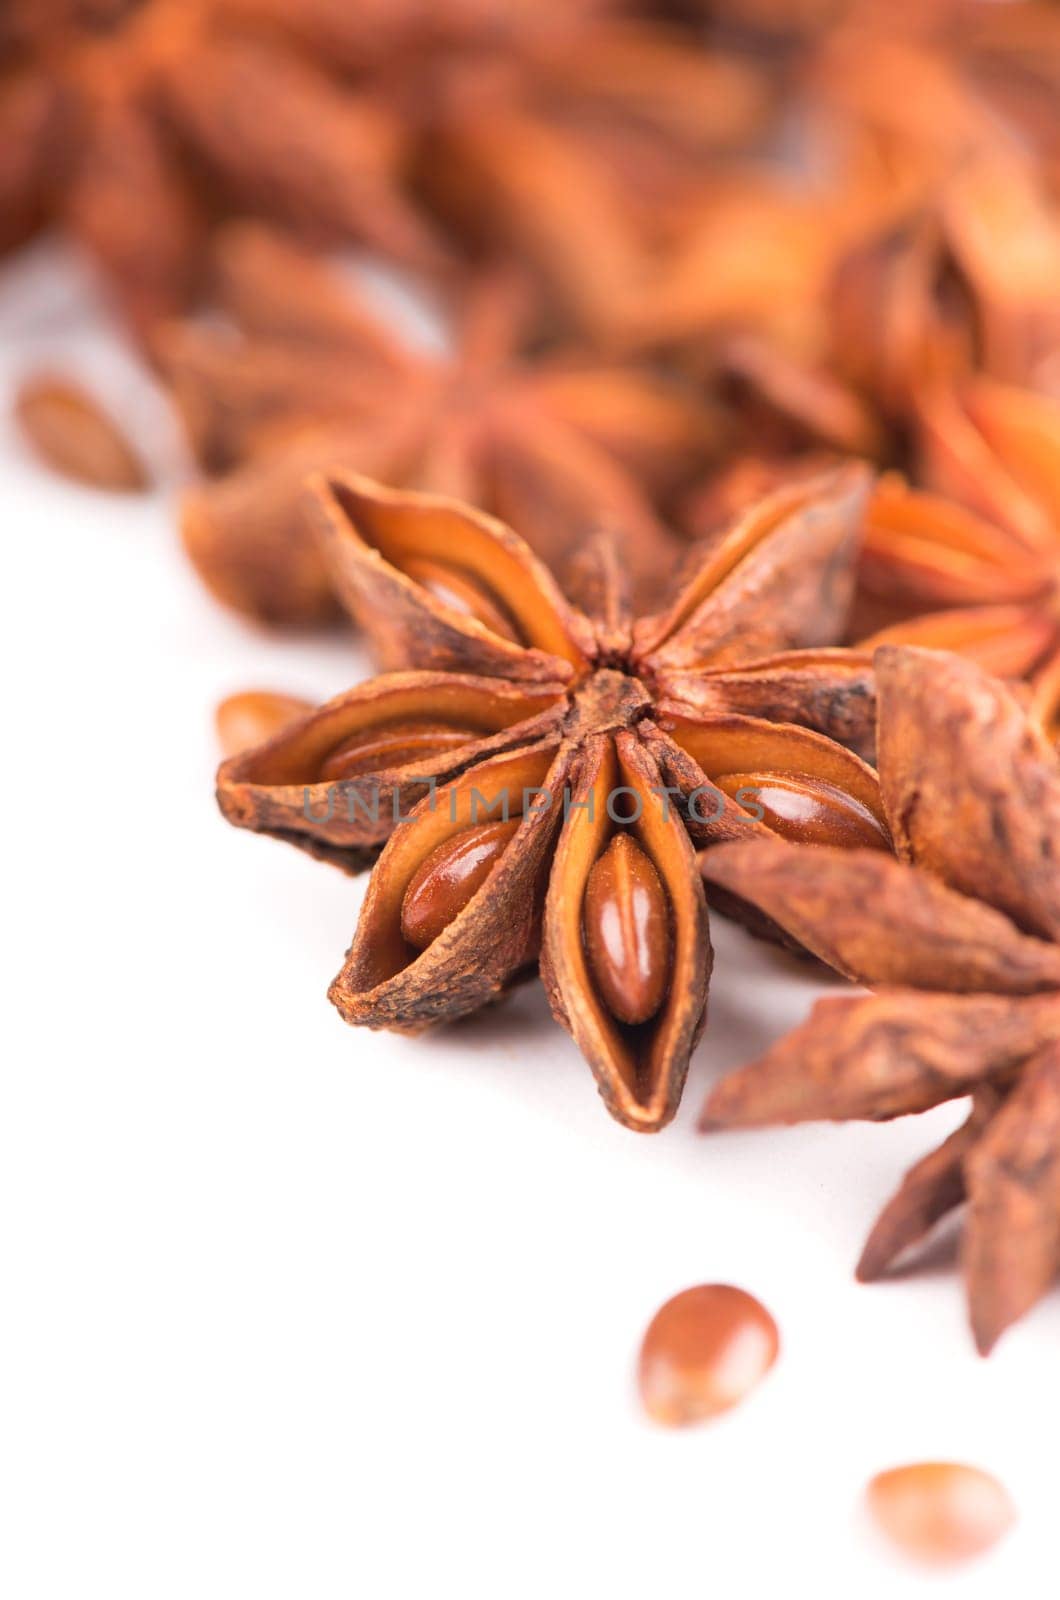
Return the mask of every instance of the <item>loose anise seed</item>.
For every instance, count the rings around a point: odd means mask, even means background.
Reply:
[[[426,949],[467,905],[507,846],[519,825],[519,820],[483,824],[461,831],[437,846],[422,862],[406,888],[401,911],[401,932],[406,941],[419,950]]]
[[[98,488],[123,491],[146,489],[148,478],[142,462],[110,416],[88,392],[69,380],[43,375],[25,380],[18,393],[14,407],[21,427],[38,453],[49,465],[66,476]]]
[[[887,1470],[874,1477],[867,1488],[868,1507],[877,1525],[901,1551],[922,1561],[939,1564],[965,1561],[986,1551],[1003,1537],[1017,1519],[1015,1509],[1007,1490],[995,1477],[979,1469],[957,1463],[920,1463]]]
[[[410,720],[362,730],[341,741],[322,763],[318,774],[321,781],[345,779],[409,764],[456,749],[479,736],[477,730],[439,722]]]
[[[290,723],[313,709],[312,704],[292,696],[268,691],[252,690],[233,694],[220,703],[215,711],[215,723],[220,744],[227,758],[264,742]]]
[[[707,1420],[740,1403],[757,1385],[775,1363],[779,1349],[779,1333],[773,1317],[757,1299],[737,1287],[721,1284],[695,1286],[673,1297],[656,1313],[644,1337],[639,1358],[639,1387],[643,1405],[652,1419],[665,1425],[676,1426]]]
[[[757,804],[763,814],[761,820],[780,836],[793,842],[887,850],[890,845],[884,829],[868,809],[855,799],[824,780],[801,776],[765,772],[725,774],[712,780],[717,787],[747,809]]]
[[[667,990],[671,942],[667,896],[655,867],[645,852],[628,833],[618,833],[589,872],[583,904],[583,926],[589,966],[596,985],[609,1010],[621,1022],[632,1025],[646,1022],[658,1011]]]
[[[488,593],[469,575],[443,562],[426,557],[413,557],[403,562],[403,570],[445,605],[474,618],[499,636],[516,643],[522,642],[518,629],[502,603]]]

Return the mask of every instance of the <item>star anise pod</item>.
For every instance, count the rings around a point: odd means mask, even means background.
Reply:
[[[971,1094],[972,1112],[964,1127],[913,1169],[873,1230],[858,1271],[864,1279],[876,1278],[945,1215],[967,1201],[963,1256],[973,1329],[983,1353],[1046,1291],[1060,1267],[1060,859],[1060,760],[1007,688],[966,660],[903,647],[877,652],[880,783],[899,860],[864,852],[832,853],[824,871],[820,855],[772,841],[720,846],[700,859],[706,881],[747,902],[846,976],[881,990],[870,997],[821,1001],[805,1025],[714,1089],[703,1116],[709,1127],[899,1117]]]
[[[321,260],[257,226],[243,225],[225,231],[216,248],[217,297],[236,330],[177,326],[160,340],[163,359],[191,440],[204,466],[223,475],[189,494],[183,517],[185,545],[205,582],[227,603],[268,620],[312,621],[337,609],[323,557],[300,508],[306,473],[338,463],[393,481],[466,499],[517,524],[538,553],[558,567],[581,534],[604,518],[624,532],[624,552],[639,600],[651,599],[682,547],[659,520],[653,504],[670,498],[713,447],[713,410],[688,387],[635,366],[581,356],[574,348],[540,349],[535,327],[536,298],[514,269],[498,269],[472,281],[462,300],[455,351],[442,356],[402,343],[365,298]]]
[[[873,770],[820,729],[863,738],[872,695],[865,660],[820,646],[842,625],[867,474],[854,465],[810,485],[779,492],[753,509],[690,567],[668,607],[634,622],[608,540],[593,541],[583,550],[582,610],[570,603],[524,543],[504,525],[448,499],[384,489],[348,474],[333,475],[316,489],[322,536],[340,591],[390,671],[338,698],[220,767],[217,795],[230,822],[288,840],[353,871],[382,843],[354,940],[330,997],[349,1023],[414,1031],[476,1010],[539,962],[552,1009],[586,1055],[609,1110],[630,1128],[656,1130],[673,1116],[704,1013],[711,960],[706,907],[693,845],[776,830],[788,836],[889,849]]]
[[[934,384],[924,391],[917,404],[918,479],[927,487],[916,491],[891,478],[879,483],[867,521],[856,616],[869,626],[896,622],[864,643],[900,641],[965,653],[1007,676],[1020,676],[1040,668],[1060,643],[1060,401],[979,376],[960,385]]]
[[[1056,698],[1046,685],[1060,639],[1060,609],[1057,604],[1058,566],[1045,551],[1030,547],[1020,534],[939,493],[911,487],[900,474],[891,471],[878,479],[865,514],[856,593],[848,632],[859,650],[870,651],[883,644],[908,644],[955,651],[1007,679],[1042,674],[1041,703],[1044,717]],[[684,529],[703,538],[733,515],[736,507],[784,483],[814,476],[837,465],[840,458],[825,450],[804,450],[795,456],[740,454],[688,496],[680,514]]]
[[[717,406],[726,449],[720,463],[713,463],[706,478],[686,495],[675,513],[680,529],[692,539],[709,537],[749,502],[798,477],[811,478],[833,468],[850,455],[880,460],[891,450],[873,413],[860,396],[825,367],[793,356],[769,339],[746,334],[720,336],[689,360],[689,351],[684,358]]]
[[[996,138],[958,166],[928,203],[897,219],[889,218],[875,235],[860,241],[839,264],[829,295],[834,358],[839,370],[897,420],[909,415],[926,385],[944,378],[957,382],[977,371],[1011,383],[1039,387],[1049,382],[1048,359],[1060,343],[1060,223],[1031,158]]]

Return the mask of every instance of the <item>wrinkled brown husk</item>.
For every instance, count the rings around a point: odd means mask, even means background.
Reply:
[[[371,641],[384,668],[416,667],[466,671],[548,683],[583,665],[593,646],[591,630],[566,602],[554,580],[519,537],[497,520],[442,497],[387,490],[351,473],[336,473],[312,483],[310,500],[336,589]],[[465,618],[437,601],[381,554],[379,545],[456,561],[498,599],[519,626],[526,644],[508,642],[473,618]]]
[[[708,882],[751,902],[806,948],[852,981],[871,986],[904,986],[958,993],[1029,994],[1060,989],[1060,948],[1020,933],[1001,913],[949,889],[925,873],[874,851],[794,846],[769,838],[739,845],[722,845],[703,854],[700,869]]]
[[[667,698],[706,714],[735,714],[777,723],[789,723],[813,730],[850,749],[870,764],[875,759],[876,727],[875,679],[870,654],[850,650],[789,651],[736,667],[713,671],[668,673],[664,679]]]
[[[1060,935],[1060,865],[1054,843],[1060,832],[1060,765],[1054,752],[1027,718],[1018,701],[1001,685],[972,664],[951,656],[887,647],[877,651],[876,663],[880,711],[879,756],[882,792],[899,855],[942,877],[950,886],[1004,911],[1024,930],[1050,939]]]
[[[973,1330],[980,1353],[988,1354],[1007,1327],[1024,1315],[1052,1285],[1060,1268],[1060,1050],[1054,1041],[1028,1062],[1017,1085],[964,1161],[969,1208],[964,1247],[964,1262]]]
[[[969,1093],[984,1079],[1000,1080],[1041,1048],[1060,1039],[1060,997],[1052,995],[1017,1000],[995,996],[952,996],[897,990],[861,999],[828,999],[817,1003],[809,1019],[758,1060],[722,1081],[709,1098],[702,1117],[703,1128],[750,1127],[823,1120],[882,1120],[918,1112]]]
[[[865,469],[852,465],[824,478],[775,493],[750,510],[708,554],[675,603],[663,614],[637,622],[634,647],[648,670],[663,675],[692,668],[727,667],[790,648],[833,644],[844,623],[851,596],[858,532],[871,478]]]
[[[945,1141],[910,1169],[895,1195],[875,1223],[858,1262],[856,1275],[861,1282],[872,1282],[883,1276],[902,1255],[927,1237],[938,1222],[965,1202],[967,1191],[963,1164],[1001,1103],[1001,1096],[991,1088],[977,1090],[968,1120]]]
[[[554,1016],[569,1030],[592,1068],[600,1094],[613,1117],[637,1131],[656,1131],[673,1118],[683,1090],[690,1054],[704,1024],[712,957],[705,901],[694,871],[694,860],[687,833],[675,810],[665,814],[652,790],[660,780],[653,763],[631,734],[622,732],[613,743],[600,737],[586,747],[575,777],[574,807],[593,799],[593,814],[575,808],[560,837],[546,902],[541,974]],[[637,790],[643,810],[633,834],[654,864],[669,898],[672,921],[671,975],[662,1013],[634,1029],[616,1022],[596,992],[586,959],[582,935],[582,906],[590,870],[614,831],[605,801],[617,784]]]
[[[537,954],[538,917],[557,829],[563,820],[561,792],[569,766],[569,754],[548,745],[492,758],[438,793],[435,806],[425,799],[414,813],[414,820],[394,832],[370,880],[358,927],[344,964],[328,993],[347,1023],[412,1032],[474,1012],[497,996]],[[473,789],[489,800],[504,788],[521,790],[525,786],[548,788],[554,803],[527,816],[483,885],[443,933],[422,953],[407,946],[400,932],[401,898],[417,867],[436,845],[476,820],[469,803]]]

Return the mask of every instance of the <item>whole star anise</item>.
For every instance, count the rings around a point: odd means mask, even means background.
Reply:
[[[300,507],[306,474],[337,463],[396,482],[465,499],[517,524],[537,552],[559,568],[577,539],[603,515],[625,532],[624,551],[639,603],[654,597],[682,547],[656,515],[653,502],[669,497],[713,448],[713,412],[688,386],[635,366],[588,357],[570,346],[543,349],[536,328],[537,298],[514,268],[484,273],[467,284],[457,312],[455,350],[442,356],[400,341],[362,293],[324,260],[261,228],[243,224],[223,231],[214,250],[217,300],[235,327],[175,326],[160,340],[164,363],[197,456],[219,478],[189,492],[183,512],[184,543],[205,582],[225,602],[267,620],[313,621],[337,609],[323,558]]]
[[[716,1088],[704,1109],[705,1126],[730,1127],[819,1120],[886,1119],[919,1112],[951,1099],[972,1095],[970,1119],[943,1146],[915,1166],[873,1230],[857,1270],[863,1279],[875,1279],[946,1214],[967,1201],[964,1264],[974,1336],[982,1353],[1047,1290],[1060,1268],[1060,860],[1060,761],[1008,690],[973,664],[956,657],[904,648],[878,651],[880,788],[900,860],[863,852],[832,852],[825,871],[819,855],[771,841],[721,846],[701,857],[706,880],[751,905],[846,976],[882,990],[870,997],[820,1001],[807,1023]]]
[[[412,1031],[477,1010],[538,962],[554,1013],[585,1053],[611,1114],[631,1128],[653,1131],[672,1117],[704,1016],[711,959],[706,906],[693,845],[776,830],[787,836],[889,849],[873,770],[820,729],[862,739],[872,708],[865,660],[813,645],[833,637],[843,618],[867,473],[853,466],[764,500],[688,568],[669,606],[634,622],[608,540],[591,541],[584,552],[579,610],[510,529],[451,500],[383,489],[348,474],[333,476],[316,490],[321,531],[338,587],[390,671],[329,703],[219,769],[218,801],[232,823],[285,838],[353,871],[386,840],[369,885],[356,935],[330,996],[347,1022]]]

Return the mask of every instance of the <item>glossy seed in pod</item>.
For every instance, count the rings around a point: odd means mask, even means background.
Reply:
[[[890,842],[883,826],[862,803],[829,782],[808,776],[763,772],[728,774],[711,779],[715,786],[754,815],[756,805],[762,813],[760,820],[783,838],[798,843],[828,845],[849,848],[891,849]]]
[[[878,1528],[905,1554],[932,1564],[959,1563],[981,1554],[998,1542],[1017,1519],[1014,1505],[1006,1489],[995,1477],[980,1469],[958,1463],[926,1462],[891,1469],[874,1476],[867,1489],[867,1506]]]
[[[322,762],[319,773],[320,781],[339,780],[390,769],[446,753],[480,737],[478,730],[434,721],[408,720],[360,730],[337,745]]]
[[[708,1420],[738,1405],[771,1369],[779,1352],[779,1333],[773,1317],[753,1295],[727,1284],[710,1284],[689,1288],[666,1302],[653,1318],[641,1346],[638,1377],[642,1402],[650,1418],[664,1425],[679,1426]]]
[[[126,492],[144,490],[149,483],[144,465],[113,419],[87,391],[67,379],[44,374],[24,380],[15,399],[15,412],[24,433],[44,461],[61,474],[97,488]]]
[[[501,601],[487,592],[471,575],[447,564],[427,557],[415,556],[403,562],[403,570],[444,604],[454,610],[472,617],[501,637],[516,643],[522,642],[514,621]]]
[[[226,757],[233,756],[264,742],[292,722],[313,710],[311,703],[289,695],[264,690],[252,690],[233,694],[220,703],[215,711],[215,723],[220,744]]]
[[[406,888],[401,910],[401,932],[406,941],[419,950],[426,949],[468,904],[504,851],[519,825],[519,820],[484,824],[463,830],[438,845],[422,862]]]
[[[628,833],[617,833],[594,864],[588,876],[583,903],[583,927],[587,959],[597,990],[614,1017],[629,1025],[641,1024],[656,1014],[665,996],[670,972],[671,939],[668,900],[656,868],[644,850]]]

